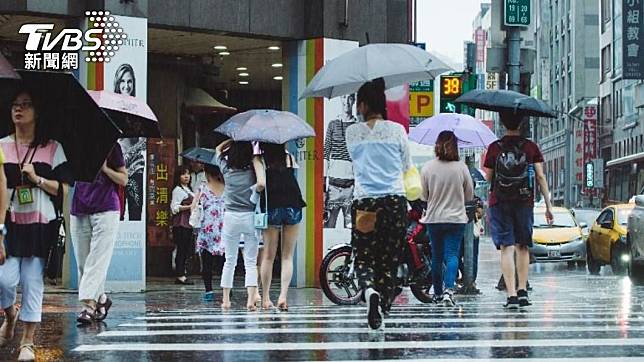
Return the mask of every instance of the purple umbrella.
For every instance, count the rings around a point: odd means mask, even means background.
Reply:
[[[494,133],[484,124],[480,121],[468,115],[453,113],[442,113],[433,117],[427,119],[411,130],[409,134],[409,139],[417,143],[427,145],[434,145],[439,135],[442,131],[450,131],[454,132],[459,141],[459,148],[485,148],[497,139]]]
[[[104,110],[123,132],[123,137],[160,137],[158,121],[156,116],[149,106],[144,102],[134,97],[128,95],[115,93],[108,91],[97,91],[89,90],[88,92],[97,105]]]

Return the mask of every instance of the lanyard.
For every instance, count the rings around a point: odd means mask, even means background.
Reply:
[[[20,171],[21,177],[21,183],[24,184],[24,179],[23,168],[26,162],[26,160],[32,148],[30,145],[22,160],[18,165]],[[17,138],[15,140],[14,147],[15,145],[16,157],[18,161],[20,159],[19,148]],[[32,163],[34,157],[37,150],[38,146],[37,146],[33,148],[33,150],[29,163]]]

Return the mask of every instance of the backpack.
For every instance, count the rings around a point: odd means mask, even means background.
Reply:
[[[526,153],[523,148],[526,142],[524,139],[515,144],[505,143],[502,141],[498,141],[501,151],[496,160],[493,185],[493,189],[498,200],[503,201],[529,200],[533,194],[530,178],[530,164]]]

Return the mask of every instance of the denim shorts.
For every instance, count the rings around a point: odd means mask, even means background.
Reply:
[[[503,246],[523,245],[529,247],[533,246],[532,236],[533,232],[534,212],[533,207],[520,206],[509,204],[501,203],[490,208],[490,228],[493,241],[498,250]]]
[[[302,220],[302,208],[277,208],[268,210],[268,224],[271,226],[294,225],[299,224]]]

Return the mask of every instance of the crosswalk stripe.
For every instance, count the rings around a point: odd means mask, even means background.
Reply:
[[[428,316],[433,315],[440,316],[454,314],[461,316],[478,315],[492,315],[505,316],[510,315],[510,313],[499,309],[486,311],[475,311],[464,309],[436,309],[421,310],[413,312],[409,312],[394,310],[390,312],[390,316],[407,315],[421,315]],[[557,309],[553,311],[534,310],[526,311],[525,314],[534,315],[609,315],[613,314],[620,315],[627,315],[634,318],[644,319],[644,312],[631,312],[619,310],[587,311],[562,311]],[[148,317],[166,317],[163,319],[172,319],[176,316],[187,319],[192,318],[191,315],[195,316],[206,312],[200,312],[196,313],[184,313],[173,315],[169,313],[150,313],[145,315]],[[335,315],[347,316],[354,315],[350,312],[355,312],[366,313],[366,308],[359,308],[361,309],[341,310],[336,312],[342,312],[346,311],[346,313],[330,314],[310,314],[314,315],[337,316]],[[259,314],[268,317],[286,317],[290,315],[304,315],[308,316],[309,314],[291,314],[270,311]],[[226,313],[226,318],[239,318],[257,315],[246,312],[239,312],[237,313]],[[139,320],[145,317],[138,317]]]
[[[433,319],[427,318],[385,318],[387,325],[402,324],[412,324],[416,325],[425,324],[441,325],[445,323],[477,324],[480,323],[525,323],[529,322],[556,323],[571,323],[575,322],[584,323],[596,322],[631,323],[635,321],[615,318],[596,318],[591,320],[579,318],[575,319],[569,318],[556,318],[548,319],[536,318],[514,319],[482,318],[466,318],[468,319],[456,318]],[[189,326],[245,326],[251,323],[255,325],[277,325],[300,324],[362,324],[366,323],[366,315],[361,315],[361,318],[323,319],[285,320],[229,321],[207,322],[181,322],[131,323],[120,324],[119,326],[126,327],[166,327]]]
[[[359,313],[323,314],[298,314],[278,313],[262,314],[252,313],[245,315],[195,315],[191,316],[181,315],[159,316],[148,316],[136,317],[135,320],[158,321],[187,320],[225,320],[244,319],[248,320],[265,319],[295,319],[318,318],[335,318],[364,317],[367,312]],[[450,320],[475,320],[479,321],[498,320],[514,320],[518,321],[535,320],[547,320],[547,318],[533,319],[518,319],[510,318],[519,315],[529,316],[536,313],[507,312],[498,314],[499,318],[492,319],[488,318],[436,318],[441,321]],[[419,314],[401,313],[403,314],[392,313],[386,320],[398,320],[402,318],[396,318],[402,316],[418,315]],[[613,318],[603,318],[585,317],[584,320],[609,320],[622,319],[629,316],[625,315],[623,316],[616,316]],[[563,318],[570,321],[578,320],[578,318]],[[546,315],[556,315],[556,313],[537,313]],[[644,321],[644,316],[639,316],[637,319]],[[412,320],[427,320],[424,318],[411,319]],[[577,313],[582,316],[582,313]]]
[[[462,340],[440,341],[391,341],[369,342],[344,342],[296,343],[292,342],[276,343],[222,343],[218,344],[208,343],[119,343],[82,345],[73,350],[77,352],[120,351],[250,351],[289,351],[322,350],[411,349],[433,349],[466,348],[533,347],[559,347],[582,346],[588,345],[609,347],[640,346],[644,345],[644,338],[632,338],[628,339],[618,338],[590,338],[586,339],[533,339],[511,340]]]
[[[142,330],[116,331],[108,331],[100,333],[97,337],[126,337],[159,336],[190,335],[226,335],[283,334],[368,334],[373,332],[364,327],[362,328],[259,328],[235,329],[220,329]],[[386,334],[410,334],[456,333],[467,334],[494,333],[510,333],[515,332],[519,333],[538,332],[629,332],[644,331],[644,326],[567,326],[553,327],[542,326],[538,327],[495,327],[444,328],[386,328]]]

